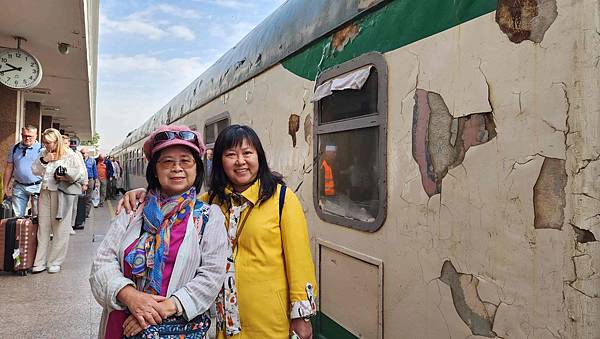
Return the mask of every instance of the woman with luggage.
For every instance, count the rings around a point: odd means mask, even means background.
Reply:
[[[215,142],[210,191],[201,198],[218,205],[225,216],[230,247],[225,285],[217,300],[217,314],[219,337],[246,338],[267,338],[284,339],[295,333],[301,339],[312,338],[311,316],[315,314],[316,281],[310,247],[306,221],[301,204],[294,193],[286,189],[278,175],[270,170],[260,141],[254,130],[248,126],[232,125],[223,130]],[[123,201],[124,208],[129,209],[136,200],[136,195],[143,200],[141,190],[128,192]]]
[[[98,337],[110,339],[126,336],[162,337],[167,332],[178,337],[193,338],[204,338],[210,324],[207,311],[214,301],[223,284],[227,254],[227,236],[224,226],[224,218],[219,206],[204,203],[199,196],[203,180],[202,158],[205,148],[199,134],[184,126],[161,126],[149,136],[143,147],[145,156],[149,160],[146,173],[148,194],[143,205],[139,206],[135,214],[118,213],[99,248],[93,263],[90,280],[93,295],[104,309]]]
[[[82,170],[77,155],[70,149],[64,145],[62,136],[58,130],[50,128],[43,131],[41,140],[44,147],[41,152],[39,158],[32,164],[32,172],[42,177],[38,216],[39,224],[37,236],[38,242],[36,256],[32,273],[39,273],[47,269],[49,273],[58,273],[67,255],[69,237],[71,229],[73,205],[77,196],[81,191],[81,181],[85,175]],[[53,234],[53,238],[50,242],[50,234]]]

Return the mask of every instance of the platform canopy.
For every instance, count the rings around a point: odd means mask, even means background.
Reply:
[[[25,101],[41,102],[42,115],[52,116],[54,122],[60,123],[66,134],[75,134],[82,139],[89,139],[95,129],[95,114],[99,4],[98,0],[0,0],[0,48],[17,48],[17,41],[14,37],[22,37],[28,41],[21,41],[21,48],[27,51],[38,59],[42,65],[43,77],[40,83],[35,88],[23,91]]]

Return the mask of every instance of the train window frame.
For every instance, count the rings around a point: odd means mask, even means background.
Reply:
[[[376,127],[378,128],[378,143],[379,151],[377,157],[378,171],[373,174],[379,175],[377,180],[379,205],[377,211],[377,215],[374,221],[370,222],[347,218],[329,213],[323,210],[319,204],[320,197],[319,192],[319,170],[313,170],[313,204],[318,217],[323,221],[361,231],[375,232],[381,228],[385,222],[387,215],[387,131],[388,109],[388,74],[387,63],[384,56],[380,53],[372,52],[360,56],[324,71],[317,77],[315,88],[327,81],[367,66],[372,66],[371,73],[374,69],[377,73],[377,112],[350,118],[322,123],[320,118],[322,113],[321,108],[321,99],[314,102],[313,131],[313,167],[318,169],[319,153],[319,137],[323,135],[329,135],[340,132],[346,132]]]
[[[231,126],[231,117],[229,112],[227,111],[226,111],[207,119],[204,124],[202,129],[203,133],[204,140],[206,145],[206,148],[214,148],[214,146],[215,142],[212,142],[210,144],[206,138],[207,134],[206,132],[208,127],[212,125],[216,127],[218,122],[225,120],[227,121],[227,126]],[[215,141],[218,136],[218,132],[215,136]]]

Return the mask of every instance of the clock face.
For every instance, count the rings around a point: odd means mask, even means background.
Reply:
[[[42,71],[41,66],[38,60],[26,51],[19,49],[6,49],[0,51],[0,83],[12,88],[19,89],[25,89],[35,87],[41,81],[42,75]]]

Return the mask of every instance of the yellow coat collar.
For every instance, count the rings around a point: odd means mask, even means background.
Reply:
[[[258,178],[253,184],[240,194],[242,195],[242,196],[254,205],[255,205],[259,202],[260,194],[260,181]],[[229,184],[225,189],[225,193],[229,195],[229,194],[233,193],[233,189]]]

